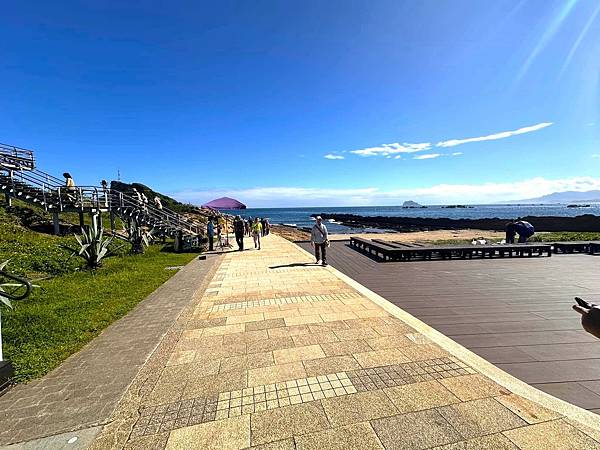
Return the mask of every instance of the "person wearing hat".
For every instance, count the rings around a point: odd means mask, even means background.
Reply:
[[[317,265],[321,259],[322,254],[322,265],[325,266],[327,265],[326,256],[326,248],[329,246],[328,233],[326,226],[322,222],[321,216],[316,216],[316,222],[312,229],[311,234],[311,244],[315,249],[315,253],[316,261]]]
[[[235,218],[233,223],[235,238],[240,251],[243,251],[244,247],[244,235],[245,229],[244,222],[238,214]]]

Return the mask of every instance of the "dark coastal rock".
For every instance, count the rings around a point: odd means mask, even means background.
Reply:
[[[347,226],[356,228],[363,227],[381,228],[402,231],[433,230],[442,229],[463,229],[468,228],[486,230],[504,230],[509,220],[497,218],[471,219],[425,218],[395,217],[370,217],[348,214],[334,214],[320,213],[324,220],[332,219]],[[520,218],[533,224],[537,231],[562,231],[595,232],[600,231],[600,216],[587,214],[574,217],[542,216],[544,217],[528,216]]]

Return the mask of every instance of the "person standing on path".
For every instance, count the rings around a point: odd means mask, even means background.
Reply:
[[[258,217],[256,217],[252,225],[252,234],[254,242],[255,247],[259,250],[261,249],[261,243],[262,225]]]
[[[326,226],[322,222],[322,218],[319,216],[316,217],[316,222],[311,231],[311,245],[314,245],[315,251],[316,263],[318,264],[321,259],[322,254],[322,265],[325,266],[327,265],[326,256],[326,248],[329,246],[328,233]]]
[[[207,228],[207,233],[209,245],[209,251],[213,251],[214,250],[213,245],[214,247],[214,225],[212,221],[212,217],[208,219]]]
[[[243,251],[244,247],[244,222],[240,216],[238,215],[235,219],[233,224],[236,241],[239,248],[239,251]]]

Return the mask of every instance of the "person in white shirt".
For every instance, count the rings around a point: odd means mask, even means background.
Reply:
[[[317,265],[321,259],[322,254],[322,265],[325,266],[327,265],[326,256],[326,248],[329,246],[328,233],[326,226],[322,222],[322,218],[319,216],[316,217],[316,222],[312,229],[311,234],[311,244],[315,249],[315,253],[316,261]]]

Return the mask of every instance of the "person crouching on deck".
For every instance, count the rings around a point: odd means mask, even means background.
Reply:
[[[316,264],[318,264],[321,259],[322,254],[322,265],[325,266],[327,265],[326,256],[326,249],[329,244],[327,227],[322,223],[322,218],[319,216],[316,217],[316,222],[312,229],[311,234],[311,245],[313,245],[315,249]]]
[[[508,223],[506,227],[506,241],[509,245],[514,243],[515,235],[518,234],[519,236],[518,243],[525,243],[527,239],[534,235],[535,231],[534,226],[530,223],[525,221],[519,220],[519,221]]]

